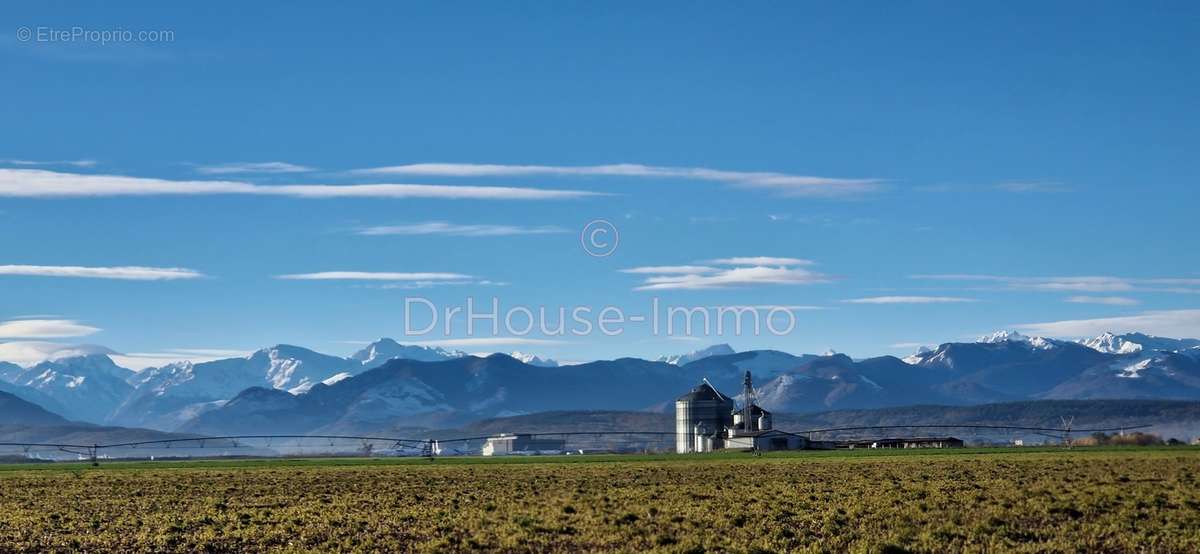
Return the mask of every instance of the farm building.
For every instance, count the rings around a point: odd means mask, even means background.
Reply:
[[[706,380],[691,391],[676,400],[676,452],[681,453],[706,452],[722,449],[752,450],[759,451],[797,449],[808,448],[808,442],[806,438],[772,428],[771,413],[756,404],[751,375],[748,370],[745,374],[741,408],[735,408],[734,400],[717,390]]]
[[[900,437],[873,439],[816,441],[804,436],[773,428],[771,413],[757,404],[750,371],[745,371],[740,406],[735,407],[734,399],[723,394],[706,380],[676,400],[676,453],[698,453],[724,450],[768,451],[779,450],[850,448],[962,448],[965,442],[955,437]]]
[[[901,449],[924,448],[961,448],[965,445],[961,439],[950,437],[907,437],[903,438],[888,438],[847,441],[843,444],[848,448],[886,448]]]
[[[549,453],[554,454],[562,453],[565,449],[565,439],[560,439],[537,437],[531,435],[511,434],[501,434],[488,438],[482,448],[482,455],[487,456],[525,455]]]
[[[739,432],[726,438],[723,445],[725,449],[735,449],[761,451],[788,450],[804,449],[809,448],[809,440],[799,435],[778,430],[769,429],[760,431]]]

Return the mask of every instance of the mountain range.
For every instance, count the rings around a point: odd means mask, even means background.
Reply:
[[[35,404],[8,393],[0,392],[0,443],[30,443],[60,445],[81,445],[123,443],[127,442],[184,438],[186,435],[153,430],[105,426],[70,421]],[[46,448],[36,448],[35,456],[62,459],[66,457],[84,455],[82,451],[62,447]],[[10,446],[0,451],[0,460],[28,461],[19,446]],[[142,454],[152,453],[153,449],[142,451]]]
[[[1143,334],[1105,335],[1075,342],[1000,332],[972,342],[946,343],[902,359],[890,356],[856,359],[837,353],[795,355],[775,350],[736,352],[726,344],[653,361],[627,357],[566,366],[528,354],[474,356],[461,352],[380,339],[348,357],[330,356],[297,346],[277,345],[240,357],[201,363],[182,362],[136,372],[118,366],[103,352],[53,360],[26,367],[0,363],[0,391],[78,422],[205,434],[354,432],[411,427],[446,428],[483,419],[557,410],[606,410],[669,411],[675,398],[705,378],[728,394],[739,392],[745,371],[753,372],[759,405],[782,414],[929,404],[954,406],[1041,399],[1200,399],[1200,341],[1147,336]]]

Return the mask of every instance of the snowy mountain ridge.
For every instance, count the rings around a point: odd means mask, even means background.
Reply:
[[[1140,352],[1145,348],[1140,344],[1106,331],[1102,335],[1088,339],[1081,339],[1077,342],[1100,352],[1115,354],[1130,354]]]
[[[446,361],[467,356],[462,352],[421,345],[403,345],[392,339],[383,338],[370,344],[348,357],[331,356],[298,346],[282,344],[258,350],[245,356],[199,363],[181,362],[144,370],[129,379],[136,388],[116,409],[109,421],[126,425],[172,428],[216,407],[247,389],[257,387],[278,390],[296,395],[305,394],[318,384],[331,385],[346,378],[380,366],[393,359],[409,359],[426,362]]]
[[[383,364],[392,359],[408,359],[420,361],[442,361],[467,356],[465,352],[454,350],[449,350],[436,346],[414,345],[405,345],[389,338],[381,338],[351,355],[350,359],[360,362],[364,369],[369,369]]]
[[[559,367],[560,363],[555,359],[542,358],[534,354],[517,351],[513,351],[507,355],[528,365],[540,367]]]
[[[717,344],[685,354],[671,355],[666,355],[659,357],[656,361],[674,365],[680,366],[709,357],[734,354],[735,350],[730,345],[722,343],[723,344]]]
[[[1015,331],[1000,330],[988,335],[979,337],[975,342],[986,344],[1014,343],[1025,344],[1035,349],[1048,350],[1056,347],[1057,341],[1040,337],[1030,337]]]
[[[56,401],[64,410],[63,415],[69,418],[94,421],[101,421],[110,416],[112,409],[134,389],[126,381],[132,371],[116,365],[106,354],[91,354],[82,356],[62,357],[42,362],[24,369],[7,379],[11,384],[31,389]]]
[[[541,409],[608,408],[612,402],[629,409],[651,409],[705,377],[735,391],[746,371],[751,371],[774,408],[786,411],[839,407],[868,407],[920,402],[950,405],[1025,399],[1080,399],[1113,398],[1200,399],[1200,340],[1111,334],[1075,341],[1048,339],[1003,330],[972,342],[945,343],[901,359],[891,356],[857,359],[830,351],[820,355],[795,355],[770,349],[738,352],[723,344],[653,362],[630,357],[568,366],[524,352],[469,357],[461,352],[382,339],[345,358],[282,343],[239,357],[197,363],[179,362],[135,373],[119,366],[104,354],[65,358],[24,367],[0,363],[1,388],[74,420],[176,431],[211,413],[226,423],[237,421],[239,407],[262,401],[264,406],[303,406],[314,414],[326,409],[323,398],[347,404],[342,416],[361,422],[412,415],[427,419],[483,417]],[[635,403],[621,396],[627,387],[603,388],[630,382],[648,383]],[[607,390],[603,400],[582,391]]]
[[[1088,339],[1080,339],[1079,343],[1102,352],[1117,354],[1132,354],[1145,351],[1181,352],[1187,350],[1200,347],[1200,340],[1194,339],[1178,339],[1148,335],[1141,333],[1128,333],[1120,335],[1116,335],[1111,332],[1106,332],[1098,336]]]

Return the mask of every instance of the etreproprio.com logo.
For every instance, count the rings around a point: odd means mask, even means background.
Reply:
[[[158,43],[175,42],[175,31],[168,29],[146,30],[136,30],[121,28],[92,28],[80,26],[63,27],[41,26],[21,26],[16,29],[16,39],[21,42],[46,43],[93,43],[102,45],[124,43]]]

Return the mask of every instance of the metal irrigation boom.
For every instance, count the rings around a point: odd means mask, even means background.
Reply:
[[[27,452],[33,448],[50,448],[86,457],[95,462],[104,450],[162,447],[170,448],[174,445],[199,442],[199,448],[206,448],[208,444],[229,441],[234,448],[243,447],[238,441],[265,440],[269,449],[272,441],[296,439],[298,448],[303,440],[327,440],[332,448],[338,440],[359,442],[361,452],[374,452],[373,442],[391,443],[394,448],[406,447],[417,448],[431,456],[437,455],[443,443],[466,443],[486,440],[496,435],[439,439],[420,439],[372,436],[346,435],[254,434],[234,435],[200,436],[156,439],[105,444],[89,444],[0,442],[0,447],[20,447]],[[959,429],[1021,431],[1062,439],[1069,445],[1071,433],[1121,432],[1152,427],[1152,425],[1143,425],[1097,428],[1073,428],[1073,419],[1064,419],[1062,428],[980,424],[908,424],[835,427],[803,430],[789,433],[809,436],[818,433],[903,429]],[[530,437],[563,437],[578,436],[611,437],[617,436],[658,438],[675,437],[678,433],[658,431],[567,431],[560,432],[512,433]]]
[[[1127,426],[1106,428],[1078,429],[1073,429],[1069,426],[1062,428],[972,424],[900,424],[896,425],[856,426],[805,430],[796,432],[797,434],[868,430],[875,430],[905,428],[916,429],[920,428],[937,429],[948,429],[952,428],[996,430],[1015,430],[1035,432],[1056,432],[1061,433],[1122,431],[1152,427],[1152,425]]]

